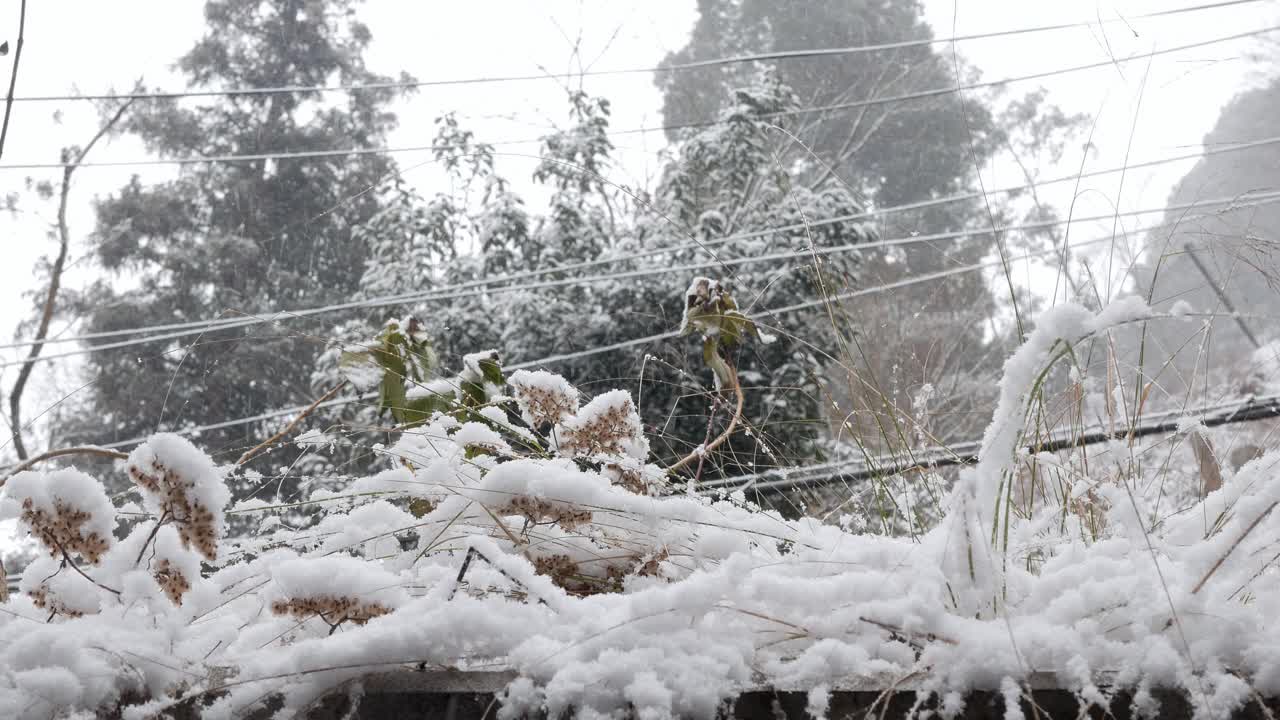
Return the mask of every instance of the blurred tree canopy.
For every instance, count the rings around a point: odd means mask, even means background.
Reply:
[[[976,271],[849,301],[845,334],[849,339],[829,373],[840,408],[829,415],[839,434],[880,451],[901,451],[922,429],[942,440],[977,434],[1007,334],[994,323],[999,306],[1009,307],[1009,286]],[[980,95],[971,91],[962,98],[956,93],[798,114],[787,119],[787,130],[768,133],[777,165],[798,169],[795,187],[817,192],[839,186],[868,208],[897,206],[977,190],[975,170],[1003,153],[1027,168],[1058,160],[1068,139],[1083,121],[1043,102],[1043,90],[1007,101],[999,93]],[[800,110],[895,97],[974,81],[977,75],[945,46],[924,44],[875,51],[712,66],[656,74],[656,81],[664,94],[664,119],[669,126],[697,123],[732,103],[732,93],[758,65],[766,65],[795,93]],[[699,16],[686,47],[666,58],[668,66],[717,58],[764,53],[888,44],[935,37],[916,0],[825,0],[781,4],[767,0],[698,0]],[[1030,208],[1002,197],[978,198],[879,216],[874,221],[881,236],[891,238],[973,228],[980,230],[1019,220],[1050,220],[1054,216],[1033,197]],[[855,286],[882,285],[979,261],[996,253],[991,235],[907,245],[867,253]],[[1002,241],[1024,247],[1057,240],[1050,232],[1031,237],[1001,234]],[[912,399],[928,389],[931,418],[912,417]]]
[[[671,339],[580,357],[572,354],[677,329],[686,285],[698,274],[723,280],[746,311],[780,342],[745,345],[734,356],[746,391],[745,432],[735,436],[710,472],[738,472],[819,458],[848,439],[876,453],[976,432],[983,414],[971,412],[991,395],[1004,333],[994,322],[1000,301],[982,272],[829,305],[822,298],[981,260],[994,252],[991,237],[863,250],[852,247],[882,238],[950,230],[979,230],[1038,209],[980,198],[864,220],[864,211],[975,189],[975,168],[1000,154],[1058,153],[1076,123],[1032,93],[997,107],[998,96],[967,97],[963,116],[956,95],[819,112],[813,107],[954,85],[958,60],[926,45],[867,53],[657,73],[671,130],[662,173],[652,189],[614,184],[609,100],[566,86],[570,122],[545,137],[532,179],[550,192],[546,208],[533,210],[497,168],[493,150],[447,113],[438,120],[436,161],[450,174],[449,190],[423,196],[403,182],[390,158],[373,155],[188,165],[173,180],[148,186],[136,179],[98,204],[93,254],[111,275],[88,292],[80,306],[91,332],[254,313],[397,296],[461,284],[472,289],[450,299],[405,299],[326,318],[313,336],[298,332],[304,323],[208,331],[189,350],[172,341],[91,355],[91,407],[63,433],[97,444],[165,429],[251,416],[307,401],[339,382],[342,345],[376,337],[386,319],[413,313],[427,330],[444,367],[456,367],[462,354],[494,347],[506,364],[570,353],[549,369],[634,391],[642,417],[663,440],[653,443],[660,460],[680,457],[728,420],[725,407],[712,408],[711,377],[693,340]],[[355,15],[356,0],[210,0],[207,34],[177,65],[192,87],[270,87],[383,82],[361,60],[371,36]],[[130,114],[125,127],[161,156],[244,154],[378,146],[395,123],[396,89],[384,88],[337,94],[297,92],[164,100]],[[869,44],[930,36],[918,4],[861,0],[777,5],[756,0],[704,0],[688,46],[667,60],[672,63],[763,51]],[[350,432],[380,432],[390,426],[365,404],[328,413]],[[201,442],[230,451],[263,436],[263,424],[208,432]],[[372,462],[373,458],[334,457],[331,464]],[[614,260],[575,272],[557,267]],[[769,308],[811,304],[776,317]],[[929,413],[913,406],[928,388]]]
[[[246,315],[347,301],[359,288],[368,242],[359,232],[378,212],[377,197],[363,193],[394,171],[394,162],[380,155],[186,164],[171,181],[146,186],[137,178],[97,204],[97,225],[89,247],[108,275],[82,300],[87,332],[102,332],[127,327]],[[322,346],[296,333],[299,324],[210,331],[198,336],[89,355],[89,373],[97,381],[86,390],[92,410],[63,431],[84,442],[108,442],[154,431],[250,416],[308,400],[312,365]],[[384,82],[394,79],[370,72],[362,58],[371,34],[355,17],[356,0],[211,0],[205,6],[206,34],[176,65],[192,88],[309,86]],[[377,89],[346,93],[269,93],[140,102],[123,127],[161,157],[303,151],[380,145],[397,118],[387,109],[399,90]],[[264,425],[252,424],[204,434],[202,442],[212,449],[241,447],[261,438]]]
[[[1137,292],[1150,297],[1154,308],[1168,312],[1178,303],[1198,313],[1215,313],[1215,317],[1152,321],[1146,328],[1144,362],[1157,382],[1156,401],[1177,405],[1219,402],[1223,380],[1245,393],[1262,392],[1251,380],[1265,364],[1276,368],[1275,347],[1264,347],[1280,335],[1280,324],[1274,315],[1280,283],[1275,270],[1280,250],[1275,230],[1280,223],[1280,204],[1245,207],[1254,194],[1270,191],[1280,180],[1280,147],[1270,145],[1202,157],[1175,187],[1169,199],[1170,206],[1222,198],[1236,198],[1241,206],[1211,206],[1188,210],[1169,210],[1161,221],[1168,225],[1148,234],[1133,272]],[[1205,148],[1223,149],[1229,145],[1265,139],[1274,135],[1274,119],[1280,108],[1280,79],[1274,78],[1264,85],[1241,93],[1223,109],[1213,129],[1203,138]],[[1130,348],[1129,362],[1138,362],[1137,348]],[[1238,320],[1231,316],[1232,310],[1246,315]],[[1258,352],[1253,339],[1265,346]],[[1226,296],[1225,303],[1214,285]]]

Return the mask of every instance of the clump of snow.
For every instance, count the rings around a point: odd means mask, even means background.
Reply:
[[[705,312],[709,310],[723,292],[720,282],[706,277],[699,276],[692,279],[685,293],[685,302],[679,332],[683,334],[690,332],[695,328],[710,336],[718,333],[718,324],[714,323],[699,322],[697,317],[699,312]]]
[[[464,423],[453,432],[452,440],[465,448],[471,448],[506,453],[510,453],[511,447],[497,432],[484,423],[472,421]]]
[[[484,372],[482,368],[482,363],[489,362],[497,362],[498,354],[496,350],[489,350],[467,354],[462,357],[463,368],[460,374],[461,380],[478,383],[484,382]]]
[[[132,452],[127,460],[128,473],[136,485],[142,489],[146,507],[159,517],[175,522],[184,545],[195,548],[208,559],[216,559],[218,543],[225,528],[224,508],[230,503],[230,492],[223,481],[224,471],[216,467],[211,459],[183,437],[168,433],[154,435]]]
[[[1270,394],[1280,392],[1280,340],[1273,340],[1254,350],[1250,363],[1251,373],[1250,381],[1262,392]]]
[[[382,382],[385,371],[376,361],[369,359],[362,362],[343,362],[339,364],[340,373],[354,387],[362,391],[366,391],[376,387]],[[342,356],[365,359],[369,354],[370,348],[363,344],[352,344],[341,349]]]
[[[32,562],[24,572],[18,589],[29,597],[33,606],[51,617],[56,616],[75,618],[99,612],[103,598],[91,580],[80,573],[70,572],[60,572],[62,565],[61,559],[42,557]]]
[[[410,383],[406,388],[406,399],[411,400],[416,400],[433,397],[439,397],[454,400],[458,389],[458,382],[447,379],[436,379],[423,383]]]
[[[1153,504],[1114,475],[1131,448],[1119,441],[1092,449],[1087,458],[1021,451],[1038,379],[1066,344],[1147,315],[1143,305],[1128,300],[1097,315],[1072,306],[1049,312],[1007,364],[995,417],[974,467],[944,502],[945,518],[917,539],[856,533],[812,518],[790,520],[735,498],[662,494],[664,471],[648,463],[634,403],[626,392],[605,393],[557,423],[558,453],[522,449],[498,414],[437,416],[378,449],[389,465],[330,496],[310,525],[241,541],[241,552],[212,570],[184,545],[181,524],[163,525],[140,566],[134,562],[152,527],[143,522],[86,577],[45,558],[23,575],[24,596],[13,598],[0,619],[0,717],[29,717],[107,709],[128,689],[153,699],[126,716],[153,714],[181,698],[222,686],[227,692],[203,710],[206,717],[242,716],[278,692],[284,718],[366,672],[417,666],[515,670],[499,718],[528,714],[714,718],[725,700],[759,686],[804,692],[814,718],[831,712],[830,693],[850,685],[912,677],[943,713],[960,714],[966,691],[984,688],[1016,701],[1031,672],[1050,672],[1087,702],[1103,702],[1116,688],[1133,690],[1136,708],[1158,713],[1154,688],[1182,689],[1203,715],[1222,716],[1257,692],[1280,693],[1280,574],[1271,567],[1280,520],[1280,453],[1264,454],[1226,478],[1221,488],[1153,521]],[[210,460],[152,441],[129,462],[155,475],[153,462],[211,482],[222,478]],[[997,512],[1016,501],[1023,467],[1054,481],[1062,500],[1045,499],[1029,512]],[[497,438],[506,442],[514,457],[468,451]],[[156,518],[165,510],[149,488],[143,498]]]
[[[376,617],[388,614],[404,603],[406,597],[398,577],[375,564],[344,555],[326,557],[286,560],[272,567],[270,571],[272,586],[266,593],[272,612],[278,615],[288,615],[304,620],[318,617],[333,629],[347,621],[360,625]]]
[[[559,442],[558,448],[563,455],[626,455],[641,460],[647,459],[649,447],[643,432],[642,424],[630,394],[624,390],[614,390],[597,396],[575,414],[562,422],[555,435]]]
[[[63,553],[77,553],[92,564],[98,564],[111,545],[115,526],[115,510],[100,483],[89,475],[74,469],[62,469],[49,472],[24,471],[8,479],[0,496],[0,520],[17,518],[51,555],[61,557]]]
[[[579,411],[579,394],[577,389],[561,376],[550,372],[519,370],[512,374],[508,380],[525,422],[536,428],[546,425],[555,426]]]
[[[294,443],[297,447],[304,449],[314,449],[319,450],[324,449],[332,452],[335,445],[334,439],[327,436],[320,429],[312,428],[295,438]]]

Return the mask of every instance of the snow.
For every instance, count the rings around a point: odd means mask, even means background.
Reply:
[[[225,527],[224,510],[231,500],[230,493],[223,480],[224,471],[215,466],[211,459],[185,438],[172,433],[160,433],[152,436],[130,453],[127,462],[129,475],[143,491],[144,506],[158,517],[170,516],[179,524],[184,543],[198,546],[210,560],[216,553],[216,538],[222,537]]]
[[[1021,453],[1037,381],[1068,344],[1150,316],[1140,300],[1123,300],[1097,314],[1071,305],[1050,310],[1006,364],[995,413],[974,467],[965,471],[946,501],[943,521],[918,538],[860,534],[812,518],[789,520],[736,498],[652,494],[665,473],[650,463],[634,402],[626,391],[605,392],[557,422],[557,447],[522,455],[493,411],[467,423],[441,414],[380,449],[385,469],[325,497],[309,527],[236,540],[241,552],[220,554],[205,568],[178,523],[161,526],[143,566],[134,562],[153,525],[142,521],[89,572],[94,581],[121,590],[118,596],[47,557],[23,575],[24,593],[45,584],[67,607],[53,618],[28,595],[11,598],[0,620],[0,717],[46,717],[56,711],[97,712],[131,689],[155,699],[125,714],[140,718],[173,702],[175,687],[197,692],[217,684],[213,674],[234,667],[235,682],[203,712],[209,719],[242,716],[270,691],[282,694],[284,717],[367,672],[418,666],[517,671],[498,716],[512,719],[525,710],[586,717],[713,718],[724,700],[761,685],[802,691],[814,718],[830,711],[830,692],[861,681],[886,685],[909,674],[948,711],[960,712],[965,691],[981,687],[1016,699],[1031,672],[1053,672],[1064,687],[1095,703],[1119,686],[1135,690],[1135,704],[1152,710],[1153,688],[1182,688],[1203,717],[1220,716],[1256,692],[1280,693],[1280,573],[1269,566],[1280,518],[1280,453],[1263,454],[1226,477],[1221,489],[1158,517],[1136,474],[1125,475],[1126,444],[1104,445],[1087,457]],[[130,473],[144,480],[171,471],[185,495],[221,514],[229,502],[221,469],[187,442],[157,435],[130,455]],[[7,513],[24,497],[52,503],[52,487],[70,487],[95,517],[114,518],[99,486],[87,475],[47,483],[34,472],[5,490]],[[1048,500],[1026,513],[1001,511],[1017,500],[1021,468],[1031,463],[1060,482],[1065,505]],[[178,602],[165,595],[163,571],[191,580]],[[143,502],[154,518],[164,513],[167,498],[144,486]],[[523,385],[565,391],[550,374],[523,378]],[[504,447],[514,458],[468,451]],[[236,510],[271,511],[244,501]]]
[[[266,593],[267,598],[274,601],[285,601],[304,598],[331,597],[353,597],[366,604],[376,603],[392,609],[402,605],[407,597],[396,574],[384,570],[377,565],[351,556],[336,555],[316,558],[296,558],[278,563],[269,569],[272,585]]]
[[[519,370],[507,378],[521,411],[523,420],[535,428],[545,424],[556,425],[579,410],[579,394],[577,389],[561,376],[550,372]]]
[[[573,415],[562,422],[555,435],[562,449],[572,454],[595,455],[625,455],[643,461],[648,457],[648,441],[644,436],[641,422],[629,393],[624,390],[614,390],[597,396]]]
[[[335,445],[334,439],[328,437],[319,429],[313,428],[306,431],[294,439],[294,444],[300,448],[307,449],[325,449],[332,451]]]
[[[718,324],[713,323],[699,322],[696,317],[698,313],[706,310],[716,299],[723,290],[720,282],[706,277],[699,276],[692,279],[685,293],[685,302],[679,332],[685,334],[697,329],[707,335],[714,335],[718,333]]]
[[[1280,392],[1280,340],[1274,340],[1264,344],[1253,352],[1250,363],[1251,373],[1251,378],[1262,391],[1269,394]]]
[[[466,448],[477,448],[497,451],[503,453],[510,453],[510,446],[497,432],[484,423],[472,421],[464,423],[453,432],[452,437],[455,442]]]
[[[463,370],[460,375],[462,380],[471,382],[480,383],[484,382],[484,374],[480,364],[486,361],[496,361],[498,358],[498,351],[490,349],[485,351],[467,354],[463,356],[462,360],[463,364]]]
[[[457,388],[457,383],[447,379],[437,379],[424,383],[412,383],[406,389],[406,399],[411,400],[417,400],[432,397],[441,397],[449,399],[455,399]]]
[[[115,509],[101,484],[91,476],[74,469],[62,469],[49,472],[24,471],[9,478],[0,494],[0,519],[20,518],[52,554],[61,554],[63,548],[69,552],[77,552],[95,564],[112,543],[115,524]]]

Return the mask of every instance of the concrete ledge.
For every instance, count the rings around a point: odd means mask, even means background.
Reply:
[[[498,708],[496,696],[516,675],[510,672],[420,672],[404,671],[372,674],[362,679],[363,693],[356,708],[345,691],[335,692],[307,713],[308,720],[483,720],[492,720]],[[1082,708],[1072,692],[1060,689],[1053,674],[1038,674],[1028,679],[1031,703],[1024,697],[1021,703],[1024,717],[1048,720],[1077,720],[1085,717],[1112,720],[1129,720],[1133,718],[1131,693],[1117,692],[1109,707]],[[918,687],[904,684],[887,693],[892,681],[859,687],[841,687],[832,691],[828,715],[829,720],[849,720],[868,717],[896,720],[906,717],[916,703]],[[801,690],[758,687],[746,690],[722,710],[721,717],[727,720],[807,720],[807,694]],[[978,691],[969,693],[962,719],[1004,718],[1004,701],[998,692]],[[1178,691],[1155,691],[1160,707],[1158,717],[1173,720],[1190,720],[1192,713],[1188,699]],[[1231,716],[1240,720],[1264,720],[1280,714],[1280,699],[1265,699],[1266,708],[1255,701]],[[923,708],[936,708],[936,700],[929,700]]]

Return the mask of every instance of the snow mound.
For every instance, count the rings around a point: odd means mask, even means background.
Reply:
[[[126,460],[129,476],[143,491],[146,507],[159,517],[174,520],[178,525],[180,537],[185,546],[194,547],[210,561],[217,557],[217,544],[225,529],[224,509],[232,499],[223,479],[224,472],[215,466],[212,460],[186,439],[171,433],[155,434],[132,452]]]
[[[0,497],[0,520],[18,518],[51,554],[78,553],[92,564],[98,564],[112,543],[115,526],[115,510],[100,483],[92,477],[76,469],[62,469],[49,472],[24,471],[9,478]]]

